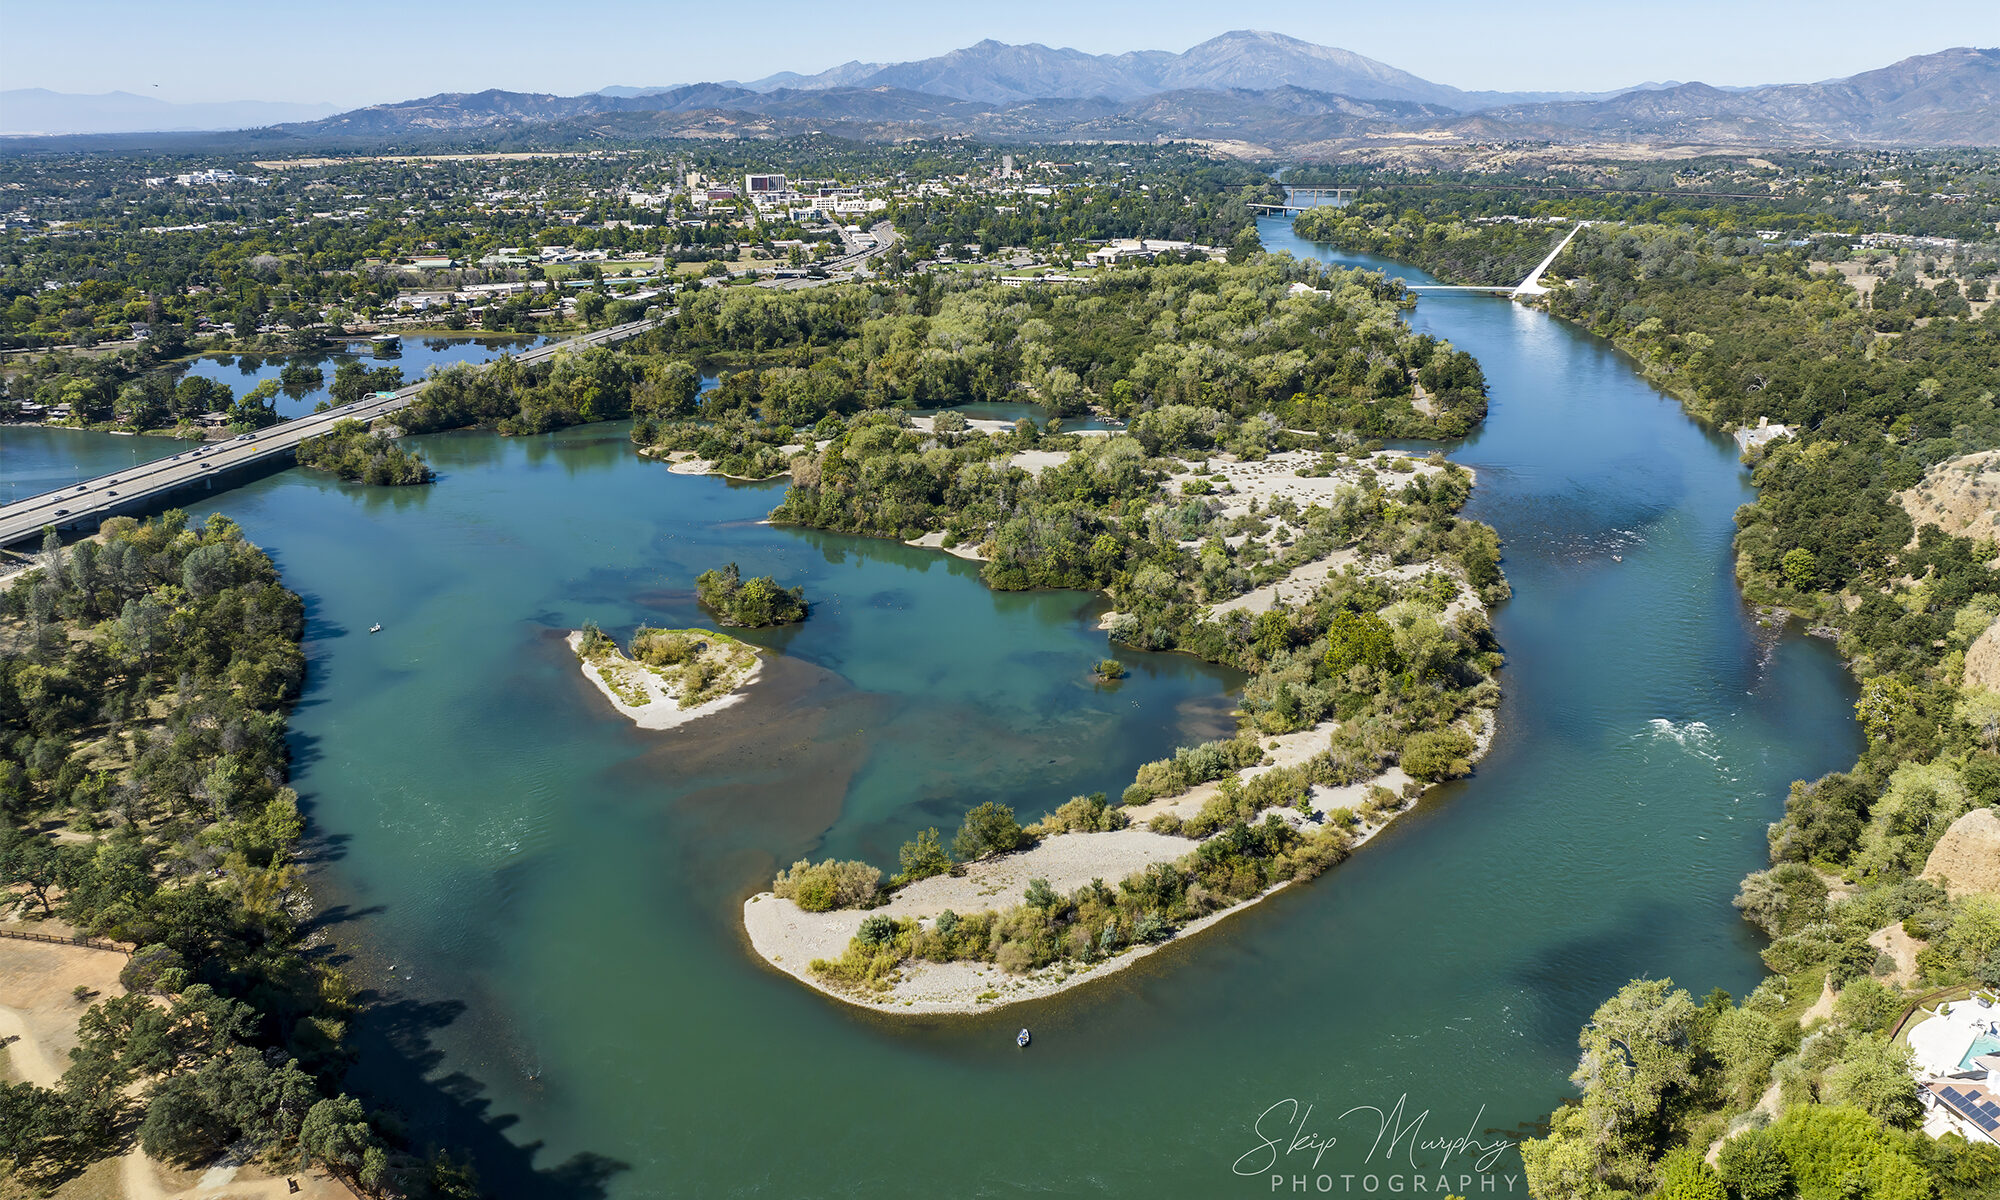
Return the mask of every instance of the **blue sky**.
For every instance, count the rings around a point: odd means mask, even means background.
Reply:
[[[785,68],[810,73],[850,59],[894,61],[933,55],[987,38],[1073,47],[1095,53],[1142,49],[1180,50],[1232,28],[1260,28],[1349,49],[1435,81],[1469,89],[1595,90],[1669,78],[1725,85],[1809,81],[1849,74],[1954,45],[2000,45],[2000,7],[1989,0],[1819,0],[1815,3],[1703,0],[1635,4],[1609,0],[1261,0],[1257,4],[1051,0],[1018,0],[972,5],[926,0],[872,0],[864,4],[759,0],[737,3],[619,0],[572,6],[543,0],[353,0],[318,4],[135,0],[0,1],[1,88],[40,87],[72,92],[129,91],[181,102],[243,99],[329,101],[343,107],[488,87],[573,94],[612,84],[647,85],[757,77]]]

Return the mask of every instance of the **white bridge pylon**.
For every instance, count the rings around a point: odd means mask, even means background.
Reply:
[[[1579,232],[1592,222],[1582,221],[1546,256],[1519,285],[1406,285],[1406,290],[1419,292],[1458,291],[1504,294],[1514,298],[1539,296],[1547,293],[1549,289],[1540,283],[1541,277]]]

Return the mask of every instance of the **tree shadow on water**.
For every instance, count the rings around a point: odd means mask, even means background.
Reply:
[[[447,1055],[436,1036],[466,1014],[469,1005],[459,1000],[427,1000],[397,995],[363,993],[365,1007],[356,1022],[352,1042],[360,1061],[347,1082],[347,1089],[373,1107],[391,1110],[403,1116],[413,1149],[428,1152],[447,1150],[456,1160],[472,1162],[482,1193],[503,1200],[599,1200],[608,1196],[612,1179],[631,1168],[629,1163],[591,1151],[579,1151],[559,1163],[537,1165],[544,1143],[516,1144],[505,1135],[521,1118],[494,1112],[487,1085],[460,1070],[438,1075]]]

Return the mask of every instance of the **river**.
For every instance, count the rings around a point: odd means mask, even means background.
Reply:
[[[1137,762],[1224,730],[1237,676],[1181,658],[1120,651],[1134,677],[1101,691],[1084,674],[1105,649],[1090,595],[990,593],[967,562],[897,544],[759,526],[779,489],[680,476],[635,457],[616,424],[521,440],[467,432],[414,439],[442,473],[432,489],[372,489],[289,470],[216,497],[308,600],[310,678],[292,721],[295,774],[317,841],[314,886],[327,932],[374,995],[353,1083],[476,1154],[485,1185],[504,1197],[1270,1195],[1253,1124],[1281,1100],[1314,1105],[1306,1132],[1340,1140],[1319,1159],[1302,1149],[1274,1169],[1335,1193],[1412,1188],[1410,1167],[1386,1166],[1361,1105],[1429,1112],[1425,1138],[1519,1128],[1565,1096],[1580,1023],[1628,977],[1663,973],[1696,994],[1755,985],[1758,941],[1728,905],[1740,875],[1758,866],[1788,783],[1854,760],[1853,686],[1826,645],[1758,626],[1730,580],[1732,512],[1752,496],[1730,440],[1696,426],[1606,343],[1501,298],[1447,294],[1424,299],[1412,322],[1479,356],[1493,389],[1488,422],[1450,454],[1480,473],[1470,514],[1499,528],[1515,596],[1494,615],[1508,657],[1496,745],[1472,778],[1442,788],[1342,866],[1100,984],[981,1020],[903,1021],[837,1006],[755,961],[740,935],[739,902],[797,856],[860,856],[890,866],[899,842],[990,797],[1033,815],[1075,793],[1122,788]],[[818,607],[803,628],[759,637],[785,653],[751,701],[676,734],[645,734],[613,716],[568,659],[560,634],[591,618],[621,637],[636,623],[693,623],[692,574],[726,561],[803,586]],[[1492,1192],[1525,1196],[1515,1152],[1492,1164]],[[1326,256],[1267,220],[1266,246]]]

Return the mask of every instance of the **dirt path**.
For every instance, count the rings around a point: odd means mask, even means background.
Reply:
[[[77,1021],[90,1002],[102,996],[123,993],[117,978],[127,959],[120,953],[71,945],[30,942],[0,937],[0,1036],[17,1038],[7,1048],[14,1071],[24,1080],[44,1086],[53,1086],[67,1066],[70,1050],[78,1044]],[[86,999],[79,1002],[74,991],[79,987],[86,988]]]
[[[136,1147],[121,1158],[122,1200],[290,1200],[295,1195],[303,1200],[354,1200],[354,1194],[337,1180],[320,1170],[288,1176],[272,1175],[259,1166],[240,1164],[227,1157],[203,1172],[169,1172],[194,1180],[188,1187],[171,1188],[161,1181],[162,1169]],[[287,1178],[298,1180],[299,1192],[291,1192]]]

